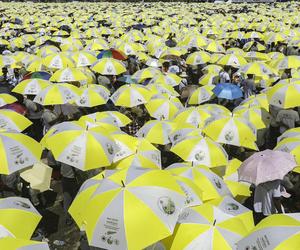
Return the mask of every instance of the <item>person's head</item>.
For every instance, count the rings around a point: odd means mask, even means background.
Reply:
[[[252,74],[247,74],[247,78],[250,79],[254,79],[254,75]]]
[[[168,71],[169,67],[170,67],[170,63],[167,61],[166,61],[162,63],[162,67],[163,71]]]

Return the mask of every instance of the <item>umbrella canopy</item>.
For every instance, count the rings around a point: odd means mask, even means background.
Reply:
[[[110,93],[110,91],[106,88],[104,86],[100,85],[92,84],[94,85],[89,85],[80,89],[79,88],[79,92],[80,96],[78,100],[76,100],[76,104],[79,106],[86,107],[92,107],[100,105],[106,104],[109,99]]]
[[[258,184],[279,179],[283,179],[284,176],[290,171],[297,166],[294,157],[290,154],[285,152],[269,150],[264,151],[255,153],[242,163],[241,167],[238,170],[239,180],[255,184],[257,186]]]
[[[114,155],[116,151],[116,145],[113,139],[108,135],[104,133],[88,130],[67,130],[60,133],[56,133],[51,136],[47,138],[47,146],[52,152],[56,160],[82,170],[86,170],[93,169],[105,166],[108,166],[112,163]]]
[[[98,112],[87,115],[81,117],[80,120],[92,122],[104,122],[108,121],[108,123],[112,122],[114,126],[123,127],[125,126],[131,122],[131,121],[132,120],[122,113],[117,111],[104,111],[102,112]]]
[[[215,85],[208,85],[200,87],[191,93],[193,94],[189,97],[188,104],[192,105],[201,104],[208,101],[212,98],[214,94],[212,90],[213,90],[214,86]]]
[[[78,51],[80,52],[75,52],[72,56],[72,58],[75,62],[76,63],[76,67],[82,67],[89,66],[91,65],[97,61],[97,59],[93,54],[86,51]]]
[[[157,95],[158,96],[153,96],[145,105],[146,108],[151,117],[153,117],[159,120],[168,120],[173,118],[178,111],[183,109],[183,106],[178,98],[174,97],[168,97],[168,98],[163,96]]]
[[[240,67],[239,71],[245,74],[252,74],[256,76],[274,75],[276,75],[278,74],[277,71],[272,68],[266,64],[262,62],[252,62],[254,63],[249,63]]]
[[[36,71],[38,72],[33,72],[25,75],[23,78],[23,80],[34,79],[36,79],[49,80],[51,76],[51,74],[47,72],[43,71]]]
[[[135,84],[127,84],[122,86],[116,91],[115,91],[111,97],[112,102],[117,106],[132,107],[134,107],[148,102],[151,96],[151,92],[145,87],[141,85]]]
[[[103,75],[118,75],[122,73],[126,72],[126,69],[122,62],[116,59],[112,58],[102,58],[92,65],[91,68],[94,71]]]
[[[243,95],[243,93],[241,89],[237,85],[229,83],[220,83],[212,90],[215,95],[219,98],[221,98],[231,100],[237,99],[242,97]]]
[[[161,169],[161,155],[160,151],[149,142],[145,139],[132,137],[126,134],[122,134],[118,133],[113,134],[112,136],[114,140],[117,145],[118,150],[114,157],[114,162],[113,167],[120,169],[131,167],[140,166],[138,167],[144,168]]]
[[[207,111],[200,106],[198,107],[194,107],[186,108],[177,113],[176,117],[172,120],[178,124],[186,123],[191,124],[198,128],[202,128],[204,125],[207,119],[208,119],[212,116]]]
[[[108,58],[113,58],[119,60],[126,60],[127,58],[127,57],[122,51],[115,49],[110,49],[108,50],[104,50],[100,52],[97,56],[97,59]]]
[[[14,130],[20,132],[26,129],[27,127],[31,126],[32,122],[22,115],[14,111],[7,109],[1,109],[0,112],[0,129],[3,130]]]
[[[1,249],[15,249],[20,250],[18,249],[27,250],[50,250],[50,249],[47,243],[36,241],[27,240],[23,239],[18,239],[11,237],[5,237],[0,239],[0,245]]]
[[[206,201],[222,197],[226,195],[231,196],[231,193],[224,182],[219,176],[212,172],[209,168],[205,166],[188,163],[175,163],[165,168],[173,174],[188,178],[194,182],[202,191],[202,201]]]
[[[51,76],[50,81],[57,82],[69,82],[82,81],[87,79],[86,75],[79,69],[75,68],[66,68],[58,70]]]
[[[204,64],[210,61],[210,54],[206,52],[202,51],[198,51],[190,54],[189,55],[186,60],[186,64],[191,65],[195,65]]]
[[[279,83],[267,90],[266,94],[269,102],[269,104],[274,105],[274,106],[287,109],[287,108],[291,108],[296,107],[300,105],[300,84],[296,83]]]
[[[233,67],[238,68],[243,65],[247,64],[247,62],[245,58],[244,57],[232,54],[227,54],[229,55],[225,55],[217,61],[217,64],[224,65],[232,66]]]
[[[212,200],[206,203],[211,204],[217,207],[223,212],[241,220],[246,228],[248,232],[254,228],[253,212],[249,209],[244,206],[231,197],[230,196],[226,196],[221,198]]]
[[[69,103],[74,101],[74,100],[79,98],[79,89],[74,86],[70,84],[53,84],[41,90],[36,96],[33,101],[42,105],[55,105]]]
[[[43,64],[49,68],[54,69],[61,69],[69,67],[75,67],[75,63],[72,58],[63,53],[58,53],[56,54],[51,54],[47,56],[43,59]]]
[[[209,167],[222,166],[228,164],[228,157],[226,151],[222,147],[222,146],[212,140],[208,138],[194,137],[188,137],[184,139],[172,146],[170,150],[179,156],[185,161],[192,162],[197,165],[201,164]]]
[[[87,203],[85,211],[86,231],[89,245],[103,248],[107,248],[111,247],[111,242],[122,244],[122,248],[135,250],[142,249],[172,234],[180,212],[184,205],[186,199],[180,187],[170,173],[160,170],[144,170],[136,168],[128,168],[120,171],[104,179],[94,193],[93,196]],[[106,226],[114,217],[119,226],[107,228]],[[133,223],[133,221],[139,221],[139,223]],[[115,234],[111,235],[112,229]],[[143,226],[147,223],[147,227]]]
[[[231,117],[223,117],[217,118],[209,123],[203,130],[204,133],[217,142],[236,146],[240,146],[252,149],[257,150],[257,146],[254,142],[256,141],[256,130],[254,126],[249,122],[245,119],[240,117],[233,116]]]
[[[50,82],[45,80],[33,78],[34,79],[29,79],[19,82],[17,86],[13,88],[12,92],[18,93],[22,95],[37,95],[41,90],[45,88],[51,84]]]
[[[289,153],[293,155],[294,155],[295,158],[298,164],[300,163],[300,140],[299,133],[292,132],[286,133],[286,132],[282,135],[283,137],[279,138],[281,137],[277,138],[281,141],[279,141],[274,149],[275,150],[276,150]],[[285,139],[285,136],[289,136],[287,137]]]
[[[0,96],[0,107],[4,106],[8,104],[11,104],[17,101],[17,100],[18,99],[13,96],[9,94],[1,93]]]
[[[299,244],[300,230],[300,226],[299,213],[291,213],[289,214],[275,214],[271,215],[264,219],[247,235],[244,238],[237,242],[237,249],[240,250],[247,248],[249,245],[254,248],[258,249],[264,241],[264,239],[268,239],[268,244],[266,249],[279,249],[277,250],[292,249]]]
[[[166,244],[168,248],[172,250],[179,249],[189,250],[196,249],[211,249],[215,250],[220,249],[233,249],[236,242],[243,238],[248,233],[242,221],[235,217],[225,213],[216,207],[208,204],[203,204],[203,205],[187,208],[183,210],[174,234],[170,239],[166,239],[167,243]]]
[[[40,144],[28,136],[22,134],[15,131],[1,131],[0,134],[0,157],[1,155],[0,173],[7,175],[15,172],[22,169],[33,165],[40,160],[42,152],[42,148]]]
[[[42,217],[28,199],[20,197],[11,197],[5,198],[0,200],[0,221],[1,225],[8,229],[10,233],[12,233],[14,237],[25,239],[29,240],[34,232]],[[25,223],[26,225],[26,229],[20,226],[20,222]],[[0,245],[1,247],[1,242]]]
[[[145,138],[150,142],[152,143],[164,145],[170,143],[170,139],[169,137],[172,132],[175,128],[175,123],[174,123],[167,121],[149,120],[151,121],[146,122],[142,128],[140,128],[136,135],[141,138]]]

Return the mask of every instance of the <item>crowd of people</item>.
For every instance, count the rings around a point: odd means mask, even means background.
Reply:
[[[177,122],[163,144],[149,140],[160,152],[161,162],[157,168],[167,171],[172,164],[201,161],[184,159],[172,149],[178,143],[193,136],[209,136],[205,128],[217,120],[227,116],[245,118],[254,129],[256,139],[253,147],[240,143],[221,143],[229,161],[236,159],[243,162],[257,152],[277,149],[285,138],[297,138],[297,130],[292,130],[299,126],[300,88],[291,86],[300,84],[300,33],[299,2],[271,4],[235,5],[198,3],[74,3],[56,4],[36,3],[32,5],[24,3],[1,3],[0,24],[0,64],[2,71],[0,78],[0,94],[8,94],[16,98],[14,102],[3,105],[0,110],[12,110],[29,119],[32,124],[21,132],[43,145],[41,161],[52,168],[51,187],[61,193],[64,223],[68,227],[77,227],[68,211],[81,186],[85,181],[101,174],[103,170],[115,168],[115,164],[94,166],[81,169],[66,160],[62,162],[44,140],[58,133],[68,129],[69,124],[101,112],[119,112],[131,120],[120,127],[118,131],[132,137],[147,138],[147,125],[153,121]],[[255,225],[271,214],[282,213],[298,213],[300,209],[300,178],[299,171],[284,172],[284,178],[246,186],[249,196],[232,195],[253,213]],[[82,99],[55,103],[57,96],[50,97],[52,103],[45,103],[47,93],[22,93],[16,89],[25,81],[41,80],[53,84],[63,81],[52,80],[57,71],[70,70],[61,74],[70,79],[63,82],[79,90],[98,85],[105,103],[93,105]],[[46,194],[35,189],[20,175],[24,169],[7,174],[1,173],[0,193],[2,198],[18,196],[28,198],[41,213],[50,206]],[[123,102],[137,99],[137,105],[118,105],[117,100],[124,89],[138,84],[151,98],[141,100],[145,95],[130,91]],[[195,117],[179,118],[181,113],[191,109],[200,110]],[[297,139],[292,146],[286,146],[282,151],[289,152],[297,158]],[[215,174],[226,180],[224,172],[218,170],[220,166],[207,166]],[[161,107],[146,106],[154,100],[163,100]],[[172,141],[171,136],[174,131],[180,131],[182,138]],[[102,132],[111,129],[104,120],[97,126],[103,126]],[[39,235],[48,236],[42,224],[38,229]],[[0,128],[9,130],[9,124],[0,120]],[[89,248],[83,233],[81,249]],[[135,160],[128,166],[141,164],[149,161]],[[226,94],[220,94],[215,90],[220,86],[225,89]],[[276,88],[281,84],[294,89],[290,90]],[[95,67],[107,58],[111,60],[100,67]],[[76,79],[76,75],[85,74],[85,79]],[[280,92],[273,101],[275,88]],[[108,249],[132,249],[124,247]],[[98,249],[95,244],[89,249]],[[208,118],[201,118],[205,112]],[[35,234],[32,239],[40,239]],[[177,111],[172,113],[170,106]],[[160,136],[157,129],[155,137]],[[73,69],[78,71],[72,75]],[[264,125],[257,128],[258,123]],[[109,96],[103,97],[103,92]]]

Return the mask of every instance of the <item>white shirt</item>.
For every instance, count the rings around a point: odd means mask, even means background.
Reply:
[[[266,216],[276,213],[276,209],[273,200],[273,198],[280,198],[281,196],[281,187],[280,180],[273,180],[275,181],[271,181],[264,183],[262,183],[257,186],[255,190],[254,197],[254,211],[258,213],[262,213]]]
[[[221,71],[223,72],[220,72],[219,77],[220,75],[220,83],[223,83],[230,82],[230,78],[229,74],[225,71]]]
[[[280,133],[282,133],[286,131],[288,129],[293,128],[295,127],[295,123],[299,121],[299,116],[298,112],[294,110],[289,110],[290,109],[286,110],[280,110],[277,115],[276,118],[276,122],[280,122],[281,124],[280,129]]]

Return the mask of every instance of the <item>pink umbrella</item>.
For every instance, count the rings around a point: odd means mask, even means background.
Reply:
[[[287,173],[297,166],[297,164],[294,158],[291,154],[285,152],[269,150],[264,151],[255,153],[243,162],[238,171],[239,181],[243,181],[255,184],[256,185],[266,182],[279,179],[281,180]]]

